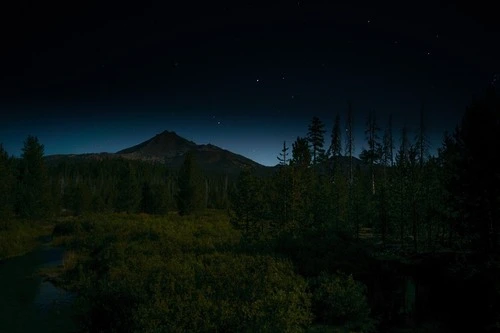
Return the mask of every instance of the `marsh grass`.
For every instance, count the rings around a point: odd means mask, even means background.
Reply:
[[[49,221],[30,221],[12,218],[8,219],[0,219],[0,260],[24,254],[32,250],[41,243],[41,237],[50,235],[52,228]]]
[[[302,332],[312,321],[310,296],[305,279],[295,273],[293,265],[287,259],[280,259],[270,254],[255,253],[241,246],[241,234],[232,227],[225,212],[209,210],[204,212],[186,216],[171,214],[163,216],[152,216],[144,214],[111,214],[89,215],[62,221],[54,228],[55,243],[64,245],[68,251],[63,261],[62,283],[78,293],[78,303],[81,326],[90,331],[156,332],[212,331],[227,332]]]

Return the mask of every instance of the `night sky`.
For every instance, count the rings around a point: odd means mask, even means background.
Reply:
[[[183,1],[176,3],[170,1],[103,4],[68,2],[51,6],[44,2],[17,4],[2,10],[1,30],[2,44],[0,68],[0,141],[9,153],[19,157],[23,142],[28,134],[36,135],[45,146],[46,154],[101,152],[114,152],[141,142],[165,130],[173,131],[200,144],[211,143],[248,157],[264,165],[275,165],[284,139],[291,145],[298,135],[305,135],[312,116],[317,116],[326,123],[328,145],[334,116],[339,111],[344,122],[348,101],[352,102],[356,127],[356,148],[358,154],[363,147],[365,122],[368,112],[374,111],[381,127],[385,126],[389,114],[393,114],[395,132],[404,124],[415,131],[421,107],[425,110],[428,132],[433,151],[439,146],[444,130],[452,130],[470,101],[490,85],[496,84],[496,73],[500,73],[499,21],[492,6],[462,7],[451,3],[431,1],[368,3],[349,1],[349,5],[339,5],[334,1],[269,1]]]

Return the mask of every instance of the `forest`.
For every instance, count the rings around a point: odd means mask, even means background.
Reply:
[[[99,332],[500,332],[500,99],[492,89],[469,105],[453,132],[443,134],[442,145],[431,155],[424,109],[413,127],[393,128],[391,118],[379,120],[373,112],[365,119],[354,119],[352,105],[329,126],[313,116],[306,135],[276,151],[278,166],[266,176],[244,168],[238,177],[203,172],[192,154],[188,153],[180,170],[171,170],[162,164],[116,158],[93,160],[66,159],[52,163],[44,158],[44,146],[34,135],[26,138],[20,159],[8,155],[0,144],[0,260],[33,250],[39,236],[50,230],[54,244],[66,248],[64,264],[52,272],[45,272],[55,284],[77,293],[75,319],[82,331]],[[364,121],[366,147],[355,157],[354,121]]]

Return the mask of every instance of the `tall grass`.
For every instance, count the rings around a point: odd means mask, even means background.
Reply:
[[[302,332],[311,321],[310,302],[306,281],[295,273],[290,261],[267,254],[250,253],[240,246],[240,233],[232,227],[225,213],[218,211],[207,211],[196,215],[182,217],[175,214],[160,216],[118,214],[90,215],[60,223],[55,228],[56,241],[66,246],[69,251],[64,261],[66,286],[78,292],[81,323],[84,329],[91,331],[156,332],[214,331],[223,332]]]
[[[0,260],[15,256],[21,255],[34,249],[39,244],[39,240],[41,236],[50,234],[51,232],[50,228],[47,228],[47,225],[38,221],[28,221],[12,218],[10,219],[4,219],[0,220]]]

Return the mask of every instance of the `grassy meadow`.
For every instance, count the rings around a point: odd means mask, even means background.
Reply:
[[[11,218],[0,219],[0,260],[24,254],[32,250],[40,244],[41,237],[52,234],[53,223],[46,221],[41,222],[37,221],[23,220]]]
[[[58,280],[61,285],[78,293],[77,316],[81,326],[85,331],[132,332],[301,332],[312,329],[317,333],[318,329],[313,323],[334,307],[342,311],[336,313],[338,326],[325,326],[329,332],[347,332],[360,315],[369,317],[369,310],[360,285],[349,276],[331,276],[324,274],[310,281],[299,275],[289,259],[270,250],[246,244],[223,211],[209,210],[195,215],[181,216],[174,214],[155,216],[143,214],[103,214],[69,218],[55,226],[53,243],[65,246],[67,250]],[[365,319],[364,325],[358,321],[357,327],[369,327],[370,321]],[[322,312],[314,313],[319,304]],[[316,286],[313,293],[310,285]]]

